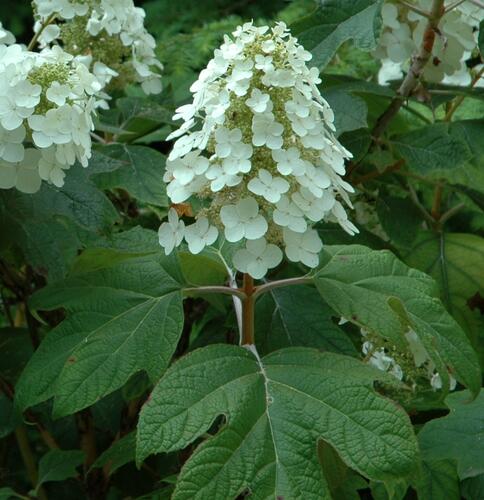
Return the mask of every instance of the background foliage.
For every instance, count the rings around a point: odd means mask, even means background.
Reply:
[[[2,310],[0,314],[0,469],[0,498],[170,498],[176,486],[176,498],[235,498],[254,488],[261,498],[285,490],[288,498],[321,498],[350,499],[484,499],[484,477],[482,440],[484,397],[478,394],[484,351],[484,103],[482,90],[429,85],[407,100],[382,137],[373,141],[371,131],[395,94],[395,88],[376,84],[377,63],[371,56],[379,31],[380,1],[340,1],[341,10],[316,5],[314,1],[145,0],[147,28],[158,40],[157,54],[165,66],[163,95],[146,99],[135,87],[116,97],[113,108],[99,116],[97,130],[109,144],[98,144],[88,169],[72,168],[62,189],[46,185],[34,196],[12,191],[0,191],[0,265]],[[174,109],[188,100],[189,87],[224,36],[250,18],[261,24],[281,20],[291,25],[322,71],[322,93],[334,110],[339,138],[354,155],[346,178],[357,187],[353,217],[361,233],[352,238],[330,223],[317,227],[327,248],[311,285],[273,290],[257,302],[256,334],[259,362],[239,346],[236,320],[230,299],[183,292],[186,287],[226,283],[223,246],[194,256],[182,250],[175,256],[163,256],[155,234],[170,205],[161,181]],[[454,393],[428,391],[415,400],[391,378],[357,361],[361,347],[360,327],[375,328],[398,345],[400,329],[409,325],[419,332],[436,366],[449,367],[460,383]],[[6,1],[1,21],[24,40],[29,38],[31,18],[30,3]],[[304,270],[285,263],[270,279],[300,276]],[[466,97],[449,121],[444,118],[458,96]],[[369,398],[374,402],[372,417],[362,412]],[[297,376],[286,378],[295,365],[299,370]],[[266,484],[275,475],[278,483],[272,488]],[[276,456],[277,472],[270,471]],[[339,326],[339,317],[351,320]],[[234,482],[237,470],[245,472]]]

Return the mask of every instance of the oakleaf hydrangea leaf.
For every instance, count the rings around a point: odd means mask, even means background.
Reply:
[[[303,45],[313,53],[313,63],[323,69],[329,62],[341,44],[348,40],[352,39],[356,46],[364,50],[371,50],[376,47],[381,26],[381,7],[383,2],[379,0],[325,0],[316,11],[292,25],[293,32],[297,35]]]
[[[338,314],[362,328],[375,333],[389,340],[399,349],[409,349],[405,334],[413,330],[424,347],[446,386],[449,380],[448,371],[459,381],[469,387],[474,392],[478,392],[480,385],[480,371],[477,356],[460,326],[448,313],[441,302],[436,284],[431,277],[407,266],[400,261],[389,251],[374,251],[362,246],[355,245],[342,247],[325,247],[325,262],[314,277],[315,284],[325,300]]]
[[[412,471],[417,452],[416,442],[408,417],[395,403],[375,393],[372,386],[374,380],[381,376],[379,372],[349,357],[305,348],[292,348],[281,350],[260,359],[256,352],[240,347],[224,345],[215,345],[192,352],[173,365],[155,388],[150,399],[142,410],[138,427],[137,457],[138,463],[152,453],[167,452],[185,447],[207,432],[222,414],[227,422],[216,434],[197,448],[182,470],[173,498],[177,500],[198,498],[225,499],[234,498],[249,489],[253,498],[281,498],[330,499],[330,494],[317,454],[317,443],[321,438],[331,444],[346,464],[367,477],[379,480],[406,475]]]
[[[156,380],[166,368],[176,347],[183,323],[182,301],[179,284],[164,269],[164,257],[149,255],[115,263],[111,266],[74,276],[56,284],[43,289],[32,299],[31,308],[49,310],[64,307],[68,313],[67,319],[49,333],[27,365],[17,386],[16,396],[18,404],[22,409],[54,397],[54,415],[60,416],[69,414],[93,404],[102,397],[121,387],[133,374],[142,370],[146,371],[152,380]]]
[[[84,459],[84,452],[79,450],[63,450],[53,449],[46,453],[39,461],[39,477],[37,485],[37,489],[44,483],[52,481],[63,481],[69,478],[74,477],[78,474],[76,468],[81,465]]]
[[[419,434],[419,441],[423,456],[426,460],[449,459],[457,462],[457,472],[461,480],[484,473],[484,442],[482,437],[484,433],[484,395],[482,391],[475,400],[471,402],[471,394],[467,391],[461,391],[450,395],[446,399],[446,404],[450,407],[450,412],[447,416],[428,422]]]

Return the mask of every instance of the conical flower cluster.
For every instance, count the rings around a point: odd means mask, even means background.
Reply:
[[[441,375],[437,370],[435,365],[417,334],[414,330],[410,329],[404,334],[407,342],[407,350],[402,350],[393,345],[388,341],[362,328],[361,332],[362,338],[362,352],[365,362],[382,371],[386,372],[403,381],[415,391],[419,388],[430,388],[435,391],[442,389],[443,383]],[[450,390],[455,390],[457,382],[455,378],[448,372]],[[339,324],[347,322],[343,317]]]
[[[162,70],[162,65],[155,56],[155,40],[144,27],[145,10],[135,6],[132,0],[33,0],[37,20],[34,30],[40,33],[39,41],[43,47],[58,39],[66,51],[74,55],[84,55],[92,61],[92,71],[99,79],[104,78],[108,84],[112,77],[111,87],[124,88],[127,83],[140,83],[146,94],[155,94],[161,92],[161,78],[158,70]]]
[[[271,30],[248,23],[234,31],[234,39],[227,37],[192,87],[193,102],[178,109],[174,118],[183,120],[181,127],[170,136],[177,139],[167,162],[164,180],[168,182],[167,191],[172,202],[177,205],[195,196],[202,205],[195,224],[185,227],[172,209],[168,221],[160,227],[160,242],[168,254],[185,239],[192,253],[198,253],[221,235],[231,243],[241,242],[242,248],[235,252],[232,262],[235,268],[258,279],[280,263],[283,257],[282,248],[290,261],[302,263],[310,267],[317,267],[322,243],[313,225],[322,220],[337,221],[350,235],[358,230],[349,220],[340,199],[350,205],[348,194],[353,188],[341,178],[345,171],[344,161],[352,155],[335,138],[332,111],[316,86],[321,82],[317,68],[307,68],[311,55],[291,36],[284,23],[279,23]]]
[[[103,86],[84,64],[58,47],[46,49],[39,53],[30,52],[20,45],[0,45],[0,189],[15,188],[27,193],[37,192],[43,179],[60,187],[64,182],[65,171],[78,160],[85,167],[91,155],[91,133],[95,108],[107,104],[97,96]]]
[[[426,81],[463,85],[469,85],[471,81],[471,74],[465,62],[477,48],[480,22],[484,19],[484,9],[470,2],[463,2],[453,8],[443,16],[439,24],[439,31],[435,39],[431,60],[424,70],[424,77]],[[391,80],[401,78],[404,71],[408,70],[411,58],[417,51],[422,42],[427,21],[426,17],[413,10],[402,2],[392,0],[385,3],[382,9],[383,30],[375,56],[383,61],[379,76],[379,82],[384,84]],[[425,12],[429,12],[432,0],[410,0],[408,3]],[[456,3],[452,0],[446,0],[445,6],[449,7]]]

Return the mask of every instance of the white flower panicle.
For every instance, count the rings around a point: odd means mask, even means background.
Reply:
[[[26,193],[38,192],[42,179],[57,186],[63,186],[66,171],[78,160],[85,167],[91,155],[91,133],[95,108],[107,104],[97,96],[103,86],[81,61],[66,53],[59,47],[43,50],[39,53],[30,52],[18,44],[0,45],[0,188],[6,189],[14,187]]]
[[[193,102],[178,108],[174,119],[183,119],[183,125],[168,138],[177,138],[166,165],[165,180],[169,197],[174,204],[182,203],[194,196],[201,200],[203,207],[198,214],[197,229],[184,228],[173,221],[160,226],[160,242],[168,254],[173,248],[173,242],[180,242],[184,235],[192,252],[199,252],[220,233],[229,242],[241,242],[244,246],[234,254],[233,261],[235,268],[258,279],[280,263],[283,257],[282,248],[290,261],[302,263],[310,267],[317,267],[322,243],[313,224],[323,220],[336,221],[351,235],[358,231],[350,221],[338,197],[351,207],[348,193],[353,192],[352,187],[341,178],[345,171],[344,161],[352,156],[335,138],[332,111],[316,86],[321,82],[317,68],[308,68],[306,64],[312,57],[290,34],[284,23],[277,23],[272,30],[248,23],[236,29],[233,40],[228,36],[192,86]],[[171,229],[176,227],[176,236],[172,236]]]
[[[15,39],[14,35],[4,28],[3,27],[2,23],[0,21],[0,44],[9,45],[15,43]]]
[[[439,31],[436,35],[432,56],[423,73],[424,79],[430,82],[441,82],[450,84],[465,85],[470,84],[472,76],[465,63],[477,47],[479,30],[479,24],[484,18],[484,9],[470,2],[463,2],[444,15],[439,24]],[[383,29],[375,55],[383,63],[379,73],[379,80],[380,84],[386,84],[391,80],[399,79],[403,76],[403,72],[408,70],[411,58],[417,51],[422,42],[427,21],[425,17],[409,8],[402,2],[391,0],[385,3],[382,9]],[[409,0],[409,3],[428,13],[433,0]],[[445,6],[453,5],[454,0],[446,0]]]
[[[363,338],[362,349],[363,354],[367,363],[382,371],[389,373],[410,385],[414,391],[423,383],[435,391],[442,389],[442,379],[423,344],[414,330],[411,329],[404,335],[408,345],[408,352],[403,352],[396,348],[392,348],[389,343],[384,341],[376,335],[373,335],[362,327],[361,334]],[[454,390],[457,384],[455,379],[449,372],[450,390]]]
[[[104,77],[105,83],[110,83],[114,87],[122,88],[128,83],[135,82],[140,83],[146,94],[156,94],[162,91],[160,71],[164,68],[155,55],[155,40],[144,27],[145,10],[135,6],[132,0],[33,0],[37,19],[34,29],[37,32],[41,31],[39,39],[41,46],[46,46],[57,40],[62,43],[65,50],[71,54],[88,56],[93,65],[92,70],[99,78]]]

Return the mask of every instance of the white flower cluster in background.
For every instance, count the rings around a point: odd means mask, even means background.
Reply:
[[[313,225],[322,220],[338,222],[350,235],[358,231],[351,223],[339,198],[351,206],[348,194],[353,188],[341,178],[345,171],[344,161],[352,155],[335,139],[332,111],[316,86],[321,82],[317,68],[308,68],[306,64],[312,57],[290,34],[284,23],[277,23],[272,30],[249,23],[236,29],[233,40],[228,36],[190,89],[194,95],[193,102],[179,108],[174,118],[183,120],[183,125],[168,138],[177,138],[166,165],[167,193],[174,204],[182,203],[194,196],[200,199],[203,206],[194,225],[186,227],[178,220],[175,211],[171,212],[169,222],[162,225],[159,234],[161,244],[168,253],[185,238],[191,251],[195,253],[214,242],[220,233],[229,242],[244,245],[233,255],[233,266],[259,280],[283,259],[282,247],[289,261],[300,262],[312,268],[318,265],[322,242]]]
[[[15,39],[14,35],[4,28],[3,27],[2,23],[0,21],[0,44],[9,45],[15,43]]]
[[[27,51],[24,46],[16,44],[8,45],[0,44],[0,188],[8,189],[14,187],[26,193],[37,192],[43,180],[58,186],[63,186],[65,171],[78,160],[85,167],[91,155],[91,140],[90,133],[93,128],[93,114],[96,108],[106,104],[97,95],[103,86],[84,64],[58,47],[43,50],[39,53]]]
[[[465,63],[477,47],[479,30],[479,24],[484,18],[484,9],[470,1],[465,1],[445,14],[439,23],[439,31],[436,35],[432,56],[424,71],[423,77],[426,81],[462,85],[468,85],[471,81],[471,74]],[[382,63],[379,75],[379,83],[386,84],[392,80],[402,78],[404,71],[408,70],[412,56],[417,52],[422,42],[427,20],[424,16],[410,9],[401,2],[390,0],[385,3],[382,9],[383,29],[375,55]],[[428,13],[433,0],[411,0],[407,2]],[[446,0],[445,6],[453,5],[455,0]]]
[[[363,338],[362,349],[365,361],[369,364],[380,370],[391,374],[399,380],[403,380],[411,385],[414,391],[417,386],[417,382],[421,379],[427,380],[431,388],[435,391],[442,389],[442,379],[428,353],[415,331],[411,329],[404,335],[408,344],[409,353],[402,353],[397,350],[393,352],[389,352],[388,346],[381,346],[379,340],[367,332],[363,327],[360,331]],[[449,372],[450,390],[456,389],[456,380]],[[346,322],[343,318],[340,324]]]
[[[93,63],[100,63],[92,68],[97,77],[106,77],[106,84],[112,77],[121,89],[126,83],[139,82],[146,94],[156,94],[161,92],[161,77],[158,71],[162,69],[162,65],[155,56],[155,40],[144,27],[145,11],[139,7],[135,7],[133,0],[93,0],[89,1],[61,0],[33,0],[37,21],[34,28],[36,32],[41,31],[39,39],[41,46],[46,46],[57,40],[62,43],[65,50],[71,54],[89,56]],[[107,66],[111,71],[106,71]]]

